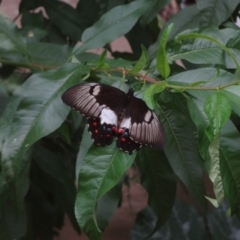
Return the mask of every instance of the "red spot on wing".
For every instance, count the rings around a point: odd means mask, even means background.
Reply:
[[[98,130],[96,128],[95,133],[98,133]]]
[[[112,129],[114,132],[117,132],[117,127],[115,126],[113,126]]]
[[[120,129],[119,128],[118,133],[123,133],[124,131],[124,129]]]
[[[107,133],[107,137],[110,137],[112,135],[108,134]]]
[[[97,122],[93,122],[93,124],[96,128],[97,125]]]
[[[125,138],[121,138],[121,141],[125,142],[127,140]]]

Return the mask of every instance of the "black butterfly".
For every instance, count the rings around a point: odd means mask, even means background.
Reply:
[[[153,111],[149,109],[144,101],[138,98],[134,97],[134,90],[130,88],[127,94],[116,88],[108,85],[96,83],[84,83],[72,87],[62,94],[62,99],[64,103],[78,111],[82,114],[87,117],[87,121],[89,125],[88,129],[92,134],[95,144],[103,146],[112,144],[114,136],[118,137],[116,144],[118,148],[130,154],[136,150],[139,150],[142,146],[147,145],[160,149],[163,147],[164,139],[164,134],[160,123],[157,117]]]

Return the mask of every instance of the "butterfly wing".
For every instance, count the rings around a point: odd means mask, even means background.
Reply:
[[[64,103],[78,111],[82,114],[87,117],[87,121],[89,126],[88,130],[92,133],[92,137],[96,145],[101,145],[103,146],[111,144],[116,133],[112,128],[117,126],[118,116],[125,103],[126,99],[126,94],[120,90],[114,87],[109,86],[104,84],[92,83],[84,83],[72,87],[62,94],[62,99]]]
[[[130,153],[135,150],[137,150],[144,145],[148,145],[157,149],[162,149],[164,142],[164,134],[163,129],[155,113],[150,109],[149,109],[144,101],[135,97],[133,97],[130,102],[126,109],[125,116],[120,125],[120,128],[128,129],[124,131],[125,135],[121,136],[117,143],[119,147],[126,151]],[[125,143],[128,142],[128,144]]]
[[[87,121],[89,126],[88,130],[92,133],[92,137],[96,145],[101,145],[103,146],[111,144],[114,136],[118,136],[117,143],[117,147],[130,154],[145,145],[149,145],[158,149],[163,148],[164,138],[164,134],[160,123],[157,117],[153,111],[149,109],[144,101],[133,96],[133,92],[131,89],[128,94],[127,94],[116,88],[104,84],[92,83],[85,83],[74,86],[66,91],[62,96],[62,100],[68,105],[87,117]]]

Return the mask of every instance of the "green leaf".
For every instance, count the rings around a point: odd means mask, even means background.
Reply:
[[[0,48],[0,61],[2,62],[6,61],[9,62],[24,63],[29,64],[30,59],[29,58],[27,50],[26,45],[25,39],[20,35],[20,33],[14,23],[13,23],[2,15],[0,13],[0,43],[1,41]]]
[[[231,112],[231,107],[225,95],[220,92],[215,92],[210,95],[206,100],[206,101],[204,105],[204,110],[210,122],[210,124],[207,130],[207,133],[211,141],[215,138],[214,137],[218,135],[221,129],[225,123],[226,123],[230,116]]]
[[[159,47],[157,54],[157,58],[156,67],[159,72],[165,79],[169,76],[170,72],[170,68],[169,66],[167,57],[166,52],[166,44],[169,36],[173,28],[173,24],[170,24],[164,31],[162,35],[160,40]]]
[[[213,25],[218,26],[220,25],[228,19],[236,8],[240,1],[236,0],[229,1],[207,0],[200,0],[202,1],[197,1],[197,6],[199,10],[200,10],[202,14],[201,19],[201,27],[204,27]]]
[[[197,141],[195,131],[196,133],[196,129],[192,121],[186,108],[186,103],[182,102],[178,94],[171,94],[165,91],[161,94],[161,98],[158,106],[159,112],[159,118],[163,126],[164,132],[166,137],[166,141],[164,151],[173,170],[183,183],[189,188],[192,193],[201,204],[205,207],[206,201],[204,196],[205,192],[204,185],[202,177],[202,161],[199,155]]]
[[[5,51],[15,51],[20,52],[23,54],[27,55],[26,43],[24,39],[19,33],[15,24],[13,23],[8,19],[2,15],[0,15],[0,37],[3,39],[1,40],[6,39],[3,41],[1,41],[1,49],[5,49]]]
[[[174,85],[189,86],[195,86],[193,85],[200,83],[198,82],[203,82],[199,85],[202,87],[212,87],[232,83],[236,81],[236,76],[233,74],[223,69],[211,68],[207,67],[209,68],[204,68],[185,71],[181,73],[176,74],[167,78],[167,82],[170,84]]]
[[[207,136],[205,132],[205,130],[209,124],[209,120],[204,111],[204,101],[198,99],[192,98],[189,97],[187,101],[189,112],[194,123],[198,130],[199,139],[198,141],[199,151],[201,156],[204,160],[205,168],[209,171],[210,167],[211,159],[210,161],[209,149],[210,141]]]
[[[178,35],[177,40],[185,40],[180,44],[173,41],[168,46],[168,57],[169,61],[174,61],[178,59],[184,59],[196,64],[219,64],[227,67],[228,68],[237,68],[238,64],[240,60],[239,49],[239,30],[231,29],[220,29],[213,27],[200,29],[197,33],[196,30],[192,31],[188,31]],[[223,51],[227,51],[227,54]]]
[[[43,0],[42,3],[47,13],[50,18],[52,23],[57,27],[59,31],[70,38],[75,41],[79,41],[81,38],[82,33],[83,29],[83,25],[84,19],[81,18],[81,16],[78,11],[68,4],[63,2],[57,1],[51,1]]]
[[[171,1],[169,0],[163,0],[159,1],[151,1],[151,5],[147,11],[142,15],[141,19],[141,23],[145,25],[149,23],[155,18],[156,18],[158,14],[164,6],[168,4]]]
[[[88,126],[85,126],[82,137],[82,141],[81,142],[80,147],[77,158],[76,165],[76,178],[77,180],[80,172],[81,166],[82,165],[86,155],[89,149],[93,143],[93,141],[91,137],[91,135],[88,131]]]
[[[64,64],[68,61],[71,51],[71,47],[67,45],[60,45],[48,43],[38,42],[34,42],[36,43],[31,43],[27,45],[27,46],[31,60],[34,64],[32,64],[32,67],[39,65],[38,67],[41,68],[45,68],[47,69],[52,68],[57,66],[58,67]]]
[[[150,6],[150,2],[142,1],[144,0],[138,0],[140,1],[135,1],[125,5],[116,7],[112,9],[101,17],[100,20],[91,27],[85,30],[82,36],[82,42],[84,43],[81,47],[74,51],[75,55],[80,53],[89,49],[94,49],[99,48],[103,46],[128,32],[134,25],[143,12]]]
[[[90,240],[96,240],[101,239],[101,234],[98,229],[95,210],[98,199],[102,196],[118,183],[121,178],[128,168],[130,167],[134,160],[135,154],[131,156],[117,149],[113,144],[105,148],[101,147],[92,146],[89,150],[85,158],[82,163],[80,170],[78,181],[78,187],[79,191],[77,195],[76,203],[75,208],[75,214],[78,222],[81,228],[88,236]]]
[[[107,50],[104,50],[102,54],[101,54],[97,65],[96,68],[109,68],[109,66],[105,61],[107,54]]]
[[[211,161],[210,162],[209,173],[209,177],[213,184],[213,188],[217,201],[219,205],[223,201],[224,195],[223,189],[222,180],[220,172],[220,166],[219,147],[219,135],[217,135],[211,143],[209,147],[209,153]]]
[[[166,86],[166,82],[162,82],[159,84],[153,84],[144,91],[144,99],[146,103],[150,109],[154,109],[155,107],[154,94],[161,92],[164,90]]]
[[[143,69],[144,69],[145,66],[147,61],[147,51],[145,47],[143,46],[145,45],[141,45],[142,51],[141,57],[140,58],[135,65],[130,71],[129,74],[134,74],[139,72]]]
[[[150,230],[144,234],[149,234],[148,237],[154,234],[161,227],[162,227],[169,217],[171,213],[173,205],[175,201],[176,187],[176,181],[175,176],[170,166],[164,153],[160,151],[153,149],[148,148],[144,148],[138,153],[140,169],[143,175],[142,182],[149,194],[148,203],[151,208],[155,213],[157,217],[156,225]]]
[[[0,121],[0,147],[2,166],[6,175],[10,178],[13,178],[21,170],[22,166],[21,158],[29,147],[36,141],[57,129],[65,119],[70,109],[61,102],[61,95],[63,91],[73,85],[78,83],[81,76],[86,75],[89,70],[87,66],[82,66],[78,64],[68,64],[57,70],[33,75],[25,82],[19,90],[15,92],[8,104]]]
[[[201,20],[201,13],[197,8],[196,4],[193,5],[185,8],[178,12],[177,14],[173,15],[164,28],[164,29],[168,27],[169,25],[173,23],[174,24],[174,28],[169,37],[169,40],[171,40],[178,34],[183,31],[187,29],[193,29],[198,28]],[[149,57],[152,59],[156,57],[156,55],[159,45],[159,41],[157,41],[157,42],[150,47],[149,52]],[[161,31],[158,38],[160,40],[163,31]],[[171,57],[175,57],[173,55],[172,53]]]
[[[232,122],[228,121],[226,125],[222,129],[220,137],[220,167],[222,178],[224,191],[225,195],[228,200],[230,204],[231,210],[231,214],[237,214],[240,218],[240,163],[239,159],[240,153],[240,134]]]
[[[220,49],[227,53],[234,63],[236,68],[240,71],[240,66],[235,56],[232,51],[223,44],[222,41],[220,32],[219,32],[213,30],[213,33],[211,30],[207,29],[205,34],[199,33],[190,33],[182,34],[178,35],[177,40],[177,41],[181,41],[181,40],[194,38],[195,39],[201,39],[206,40],[210,42],[214,45],[216,44],[215,48],[218,47],[220,47]],[[216,32],[217,32],[217,38],[216,36]],[[215,36],[213,36],[211,35],[215,35]],[[219,37],[221,38],[218,38]]]
[[[234,112],[239,116],[240,116],[240,104],[239,106],[240,100],[240,86],[236,85],[234,86],[230,86],[224,89],[223,90],[222,92],[228,99]]]

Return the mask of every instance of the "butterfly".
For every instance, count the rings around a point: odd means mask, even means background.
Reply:
[[[114,137],[117,137],[116,146],[123,151],[129,153],[130,155],[135,151],[139,150],[142,146],[148,145],[157,149],[162,149],[164,142],[164,133],[161,125],[155,113],[150,109],[148,107],[144,101],[134,96],[134,90],[131,89],[126,93],[114,87],[105,84],[95,83],[83,83],[74,86],[64,92],[62,96],[62,99],[65,104],[76,110],[86,117],[89,126],[88,129],[91,133],[94,140],[94,144],[103,146],[110,145],[113,141]]]

